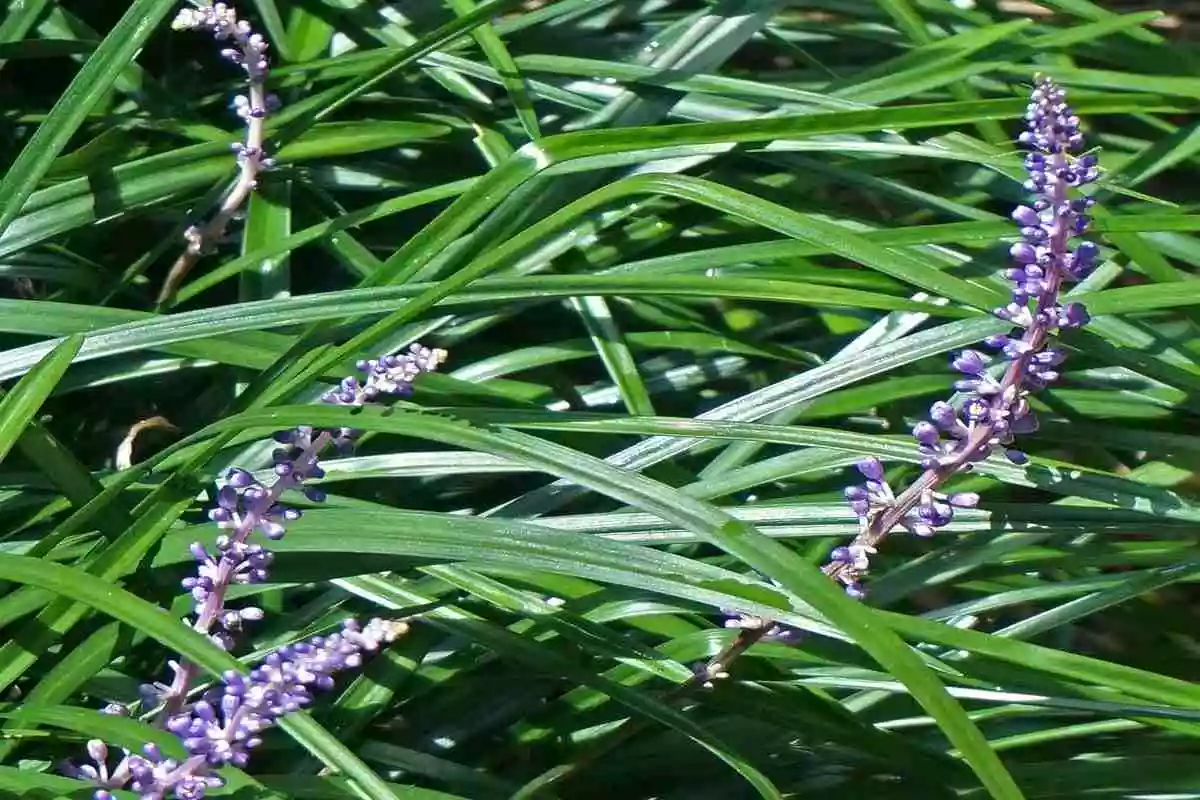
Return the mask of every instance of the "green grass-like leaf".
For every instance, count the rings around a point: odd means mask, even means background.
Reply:
[[[181,758],[180,744],[138,700],[138,685],[170,679],[169,658],[196,659],[209,679],[358,616],[408,617],[410,631],[274,731],[214,797],[405,798],[1020,798],[1191,796],[1197,784],[1195,675],[1200,381],[1200,211],[1193,198],[1200,82],[1186,8],[1046,0],[1044,14],[939,0],[832,3],[462,0],[389,6],[345,0],[249,0],[236,11],[270,42],[267,88],[282,101],[264,123],[273,169],[164,305],[155,300],[188,226],[206,219],[236,177],[229,145],[245,134],[227,108],[245,76],[208,37],[172,33],[165,22],[182,4],[148,0],[122,5],[17,0],[0,12],[0,73],[7,101],[0,164],[0,795],[89,798],[97,787],[54,773],[96,738],[132,751],[151,740]],[[991,312],[1007,301],[1013,206],[1028,201],[1018,131],[1036,73],[1062,82],[1102,168],[1088,236],[1099,246],[1099,268],[1068,294],[1093,316],[1086,328],[1061,334],[1061,378],[1028,398],[1041,426],[1018,437],[1027,465],[992,455],[945,487],[982,497],[927,540],[893,532],[872,558],[866,603],[853,602],[818,569],[858,528],[842,493],[861,457],[881,457],[897,490],[920,473],[910,430],[936,400],[954,399],[951,355],[1009,327]],[[265,609],[226,654],[181,621],[193,606],[179,582],[197,567],[188,545],[222,534],[206,515],[230,466],[275,480],[274,432],[299,425],[361,430],[353,453],[321,452],[323,504],[291,491],[279,501],[297,509],[263,583],[234,585],[228,603]],[[356,411],[315,401],[369,359],[416,342],[450,351],[444,370],[417,378],[412,396]],[[746,635],[722,625],[736,611],[785,626],[742,652]],[[702,688],[705,662],[733,645],[726,676]],[[111,701],[137,712],[126,718],[95,711]]]

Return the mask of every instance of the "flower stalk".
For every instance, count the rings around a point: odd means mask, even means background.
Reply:
[[[180,10],[172,24],[174,30],[197,30],[211,33],[216,40],[234,45],[221,50],[222,57],[242,68],[246,75],[247,93],[235,96],[232,107],[246,125],[244,140],[232,145],[239,169],[237,179],[207,222],[202,225],[191,225],[184,231],[185,247],[170,269],[157,299],[159,303],[167,302],[199,258],[211,250],[224,235],[227,228],[257,186],[260,173],[276,165],[265,151],[265,122],[270,112],[278,108],[278,99],[264,90],[268,73],[267,42],[262,35],[255,33],[249,23],[239,18],[236,9],[227,3],[219,2],[202,8],[187,8]]]
[[[951,366],[965,376],[954,387],[965,396],[957,406],[940,400],[930,408],[930,419],[916,424],[912,432],[922,456],[922,473],[901,492],[892,490],[880,461],[872,456],[857,464],[865,483],[848,487],[844,495],[858,519],[858,533],[849,544],[834,548],[822,570],[856,600],[867,596],[863,580],[880,545],[898,527],[923,538],[952,521],[955,508],[973,508],[980,500],[975,493],[942,493],[938,489],[953,476],[967,471],[999,449],[1012,463],[1025,464],[1027,455],[1011,447],[1017,435],[1034,432],[1038,426],[1027,396],[1057,379],[1065,352],[1051,343],[1058,330],[1084,326],[1090,319],[1082,304],[1059,302],[1065,283],[1084,279],[1095,269],[1098,247],[1086,240],[1072,247],[1073,240],[1088,229],[1087,211],[1095,201],[1076,192],[1099,177],[1096,157],[1088,154],[1077,155],[1084,145],[1079,120],[1066,102],[1066,92],[1049,78],[1039,76],[1032,91],[1019,141],[1031,149],[1024,161],[1028,178],[1023,186],[1035,195],[1031,206],[1021,205],[1012,214],[1023,238],[1009,250],[1014,264],[1005,274],[1013,283],[1011,302],[993,313],[1014,325],[1012,333],[989,337],[984,343],[998,353],[994,359],[970,348],[954,356]],[[730,664],[758,640],[794,632],[770,620],[738,614],[727,626],[741,629],[734,641],[709,661],[698,666],[693,684],[699,687],[727,674]],[[993,360],[1005,365],[1000,372],[993,368]]]
[[[1024,161],[1029,177],[1024,186],[1037,196],[1031,206],[1020,205],[1011,216],[1021,227],[1022,240],[1009,251],[1016,265],[1005,274],[1014,283],[1011,302],[993,313],[1015,325],[1014,333],[989,337],[984,343],[998,352],[998,360],[1008,362],[998,381],[989,367],[991,359],[976,350],[964,350],[953,359],[952,366],[966,376],[954,385],[966,397],[959,407],[940,401],[931,406],[930,421],[920,421],[912,430],[922,455],[923,474],[899,494],[892,492],[879,459],[869,458],[858,464],[866,484],[848,487],[846,497],[859,520],[859,533],[848,546],[835,548],[824,571],[843,585],[850,596],[860,599],[865,594],[861,581],[878,546],[898,526],[922,538],[951,522],[955,508],[974,507],[980,499],[974,493],[942,494],[936,490],[952,476],[967,471],[998,449],[1017,465],[1028,461],[1024,453],[1011,447],[1016,435],[1035,431],[1038,425],[1027,396],[1057,379],[1065,351],[1051,345],[1051,336],[1061,329],[1079,327],[1090,321],[1085,308],[1077,303],[1060,304],[1059,295],[1065,283],[1084,279],[1095,267],[1098,250],[1090,241],[1071,248],[1072,239],[1087,230],[1091,197],[1072,197],[1074,190],[1098,179],[1095,156],[1072,156],[1083,144],[1078,120],[1066,102],[1066,92],[1047,78],[1038,78],[1025,114],[1028,126],[1018,140],[1032,149]]]
[[[335,673],[360,666],[364,656],[408,630],[405,622],[374,619],[363,625],[348,619],[340,632],[284,647],[270,654],[246,676],[229,671],[195,703],[187,701],[199,666],[184,659],[170,662],[172,683],[142,686],[143,707],[162,706],[156,722],[179,737],[189,755],[183,762],[166,758],[156,746],[146,745],[140,754],[127,751],[111,771],[107,746],[96,739],[87,745],[92,764],[66,765],[66,773],[99,784],[95,800],[110,800],[111,790],[129,787],[145,800],[200,800],[208,789],[222,784],[212,770],[223,765],[245,766],[251,750],[261,742],[260,734],[285,714],[310,704],[313,688],[331,689]],[[231,650],[244,623],[264,618],[261,607],[230,608],[225,601],[230,585],[264,583],[273,557],[268,547],[248,541],[256,529],[270,542],[284,537],[286,523],[301,517],[301,511],[280,502],[288,490],[301,490],[312,503],[325,500],[325,492],[304,482],[324,476],[319,457],[329,446],[348,453],[360,431],[348,428],[321,430],[300,426],[275,436],[280,446],[273,454],[275,480],[268,486],[240,467],[227,471],[208,517],[221,529],[213,551],[197,540],[190,547],[198,569],[181,583],[192,596],[194,617],[189,624],[224,650]],[[322,403],[355,407],[377,402],[383,395],[408,396],[418,375],[436,370],[445,358],[445,352],[414,344],[406,352],[358,362],[361,377],[348,377],[321,397]],[[124,707],[108,706],[107,713],[124,713]]]

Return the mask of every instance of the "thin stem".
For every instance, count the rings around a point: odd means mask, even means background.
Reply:
[[[176,291],[192,268],[204,254],[212,250],[225,233],[229,225],[257,186],[259,174],[262,168],[263,150],[265,135],[265,118],[250,117],[245,140],[246,155],[241,164],[238,178],[208,222],[199,227],[191,226],[185,234],[187,246],[172,265],[156,299],[157,303],[165,303]],[[251,84],[248,93],[254,108],[265,108],[266,95],[262,84]]]
[[[239,65],[247,75],[247,95],[239,95],[235,100],[239,115],[245,119],[247,128],[243,141],[234,145],[240,167],[237,180],[225,196],[213,216],[202,226],[191,226],[183,233],[188,245],[171,266],[157,299],[160,305],[170,298],[195,263],[223,237],[230,223],[256,187],[259,174],[272,165],[264,150],[265,121],[273,99],[265,91],[268,63],[265,55],[268,44],[262,36],[254,33],[248,22],[239,19],[236,10],[226,3],[215,3],[203,8],[181,10],[172,26],[178,29],[206,30],[214,34],[218,41],[233,40],[237,47],[222,50],[223,57]]]

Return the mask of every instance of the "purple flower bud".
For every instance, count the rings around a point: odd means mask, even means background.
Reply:
[[[228,472],[226,476],[229,486],[235,489],[243,489],[250,486],[256,482],[251,473],[245,470],[238,468],[231,468]]]
[[[1064,351],[1058,348],[1048,348],[1034,355],[1031,360],[1034,364],[1053,365],[1057,365],[1063,362],[1065,355]]]
[[[1012,213],[1012,219],[1023,227],[1028,227],[1039,226],[1041,222],[1038,212],[1027,206],[1017,206]]]
[[[963,349],[952,362],[953,368],[966,374],[973,375],[978,375],[984,372],[986,368],[986,361],[983,355],[975,350],[969,349]]]
[[[953,510],[949,505],[933,502],[918,506],[917,511],[919,520],[935,527],[942,527],[948,524],[953,519]]]
[[[1010,340],[1009,336],[998,334],[987,337],[983,342],[988,346],[997,349],[1003,348]]]
[[[1076,263],[1082,262],[1091,263],[1097,259],[1099,254],[1099,247],[1090,241],[1083,241],[1077,247],[1075,251]]]
[[[952,430],[958,423],[958,418],[957,413],[952,405],[943,401],[937,401],[931,406],[930,413],[930,417],[937,426],[943,430]]]
[[[947,498],[947,502],[952,506],[960,508],[975,508],[978,504],[980,500],[980,496],[976,493],[970,492],[953,493]]]
[[[1013,245],[1010,249],[1010,254],[1017,263],[1024,264],[1029,264],[1037,262],[1037,251],[1035,247],[1025,242],[1020,242]]]
[[[884,471],[882,463],[876,457],[868,457],[858,462],[856,466],[859,472],[869,480],[880,482],[884,482]]]
[[[868,492],[863,486],[848,486],[844,491],[845,498],[849,501],[853,501],[868,500]]]
[[[1066,327],[1071,327],[1075,328],[1084,326],[1090,321],[1090,317],[1083,305],[1079,303],[1069,303],[1064,308],[1064,313],[1060,324]]]
[[[940,437],[938,429],[932,424],[925,421],[921,421],[916,424],[913,429],[913,435],[917,442],[923,445],[930,447],[936,445]]]

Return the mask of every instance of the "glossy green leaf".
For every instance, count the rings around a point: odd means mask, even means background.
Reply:
[[[84,339],[77,334],[66,338],[34,366],[0,402],[0,462],[4,459],[15,443],[27,430],[30,423],[46,399],[51,394],[78,353]]]
[[[54,160],[65,146],[89,113],[108,91],[117,77],[174,5],[170,0],[134,0],[117,24],[107,35],[56,102],[52,110],[0,181],[0,235],[5,232]]]

